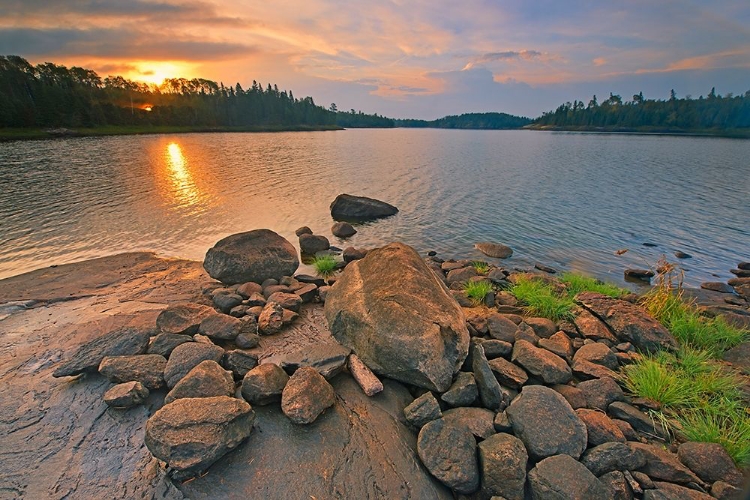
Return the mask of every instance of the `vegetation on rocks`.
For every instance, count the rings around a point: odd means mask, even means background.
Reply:
[[[488,263],[481,261],[474,261],[470,264],[475,270],[478,273],[483,275],[488,273],[490,268]]]
[[[335,272],[337,264],[336,261],[332,255],[320,255],[322,256],[317,256],[313,259],[312,264],[315,269],[317,274],[322,277],[325,278],[332,276]]]
[[[493,291],[492,285],[490,282],[481,280],[482,281],[470,281],[465,284],[464,291],[467,297],[476,304],[481,303],[485,298],[487,294]]]

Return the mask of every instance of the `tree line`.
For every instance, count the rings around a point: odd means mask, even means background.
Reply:
[[[505,129],[518,129],[532,122],[530,119],[503,113],[489,112],[487,113],[468,113],[460,115],[452,115],[430,121],[410,119],[394,120],[397,127],[417,128],[436,128],[459,129],[490,129],[494,130]]]
[[[679,99],[673,89],[670,93],[670,98],[666,100],[646,99],[641,92],[632,96],[632,100],[624,101],[620,95],[612,94],[600,104],[595,94],[587,104],[581,101],[568,102],[534,120],[533,127],[538,128],[546,126],[573,129],[637,130],[647,128],[669,130],[728,130],[750,128],[750,90],[743,95],[727,94],[723,97],[712,88],[706,97],[701,95],[696,100],[689,95]]]
[[[0,127],[27,128],[63,127],[142,126],[236,127],[248,128],[321,127],[337,125],[337,113],[316,104],[311,97],[296,98],[291,91],[279,90],[277,86],[269,83],[265,88],[255,80],[247,90],[238,83],[232,87],[201,78],[190,79],[178,78],[166,79],[160,86],[137,82],[118,76],[101,77],[94,71],[78,67],[69,68],[51,63],[33,65],[20,56],[0,56]],[[359,120],[375,119],[360,112]]]

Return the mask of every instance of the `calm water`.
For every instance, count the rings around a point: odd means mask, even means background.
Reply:
[[[508,244],[516,251],[508,265],[525,266],[538,261],[564,269],[581,270],[620,283],[624,267],[653,265],[661,254],[681,250],[694,256],[683,262],[688,283],[727,278],[738,260],[750,260],[750,141],[711,138],[605,135],[519,131],[468,131],[399,129],[308,133],[243,134],[200,134],[68,139],[0,144],[0,278],[47,266],[133,250],[152,250],[162,255],[201,259],[212,244],[229,234],[267,226],[297,244],[294,229],[305,224],[342,247],[330,234],[329,203],[341,192],[375,197],[396,205],[402,211],[395,217],[361,226],[349,243],[364,248],[399,239],[422,251],[435,250],[443,257],[483,257],[471,247],[475,241],[493,240]],[[630,249],[620,257],[615,250]]]

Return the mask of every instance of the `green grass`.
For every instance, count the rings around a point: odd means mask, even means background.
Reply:
[[[336,269],[337,263],[332,255],[323,255],[321,256],[317,256],[312,260],[312,265],[315,269],[317,274],[323,278],[327,278],[331,276],[335,273]]]
[[[689,440],[703,442],[712,442],[721,444],[738,465],[750,465],[750,418],[746,411],[729,408],[718,407],[708,411],[693,411],[683,412],[677,416],[677,422],[680,428],[680,432]]]
[[[511,288],[510,291],[524,306],[528,314],[536,316],[540,316],[548,318],[554,321],[566,320],[570,320],[574,317],[572,311],[575,304],[570,296],[557,294],[552,286],[540,280],[533,279],[524,277],[520,277]]]
[[[489,264],[485,262],[479,261],[472,261],[471,265],[476,271],[478,273],[482,275],[487,274],[489,271]]]
[[[570,295],[573,296],[585,291],[595,292],[616,298],[626,295],[628,291],[611,284],[605,283],[599,280],[578,274],[566,272],[561,275],[560,279],[566,286]]]
[[[467,297],[476,305],[482,304],[487,294],[493,291],[492,284],[483,280],[481,281],[468,281],[464,287],[464,291]]]

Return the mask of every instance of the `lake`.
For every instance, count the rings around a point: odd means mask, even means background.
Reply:
[[[443,258],[484,258],[472,245],[484,239],[508,244],[516,253],[503,264],[520,268],[539,262],[561,269],[581,271],[621,285],[625,267],[653,267],[663,253],[674,262],[677,249],[693,256],[682,261],[687,285],[732,278],[728,271],[740,260],[750,260],[750,141],[715,138],[518,131],[474,131],[422,129],[365,129],[328,132],[187,134],[64,139],[0,143],[0,279],[42,267],[128,251],[149,250],[162,255],[202,260],[208,248],[225,235],[260,228],[271,228],[297,245],[294,229],[306,225],[338,246],[372,247],[399,239],[423,252],[434,250]],[[338,193],[371,196],[398,206],[400,213],[391,218],[356,226],[359,232],[347,242],[331,237],[329,205]]]

